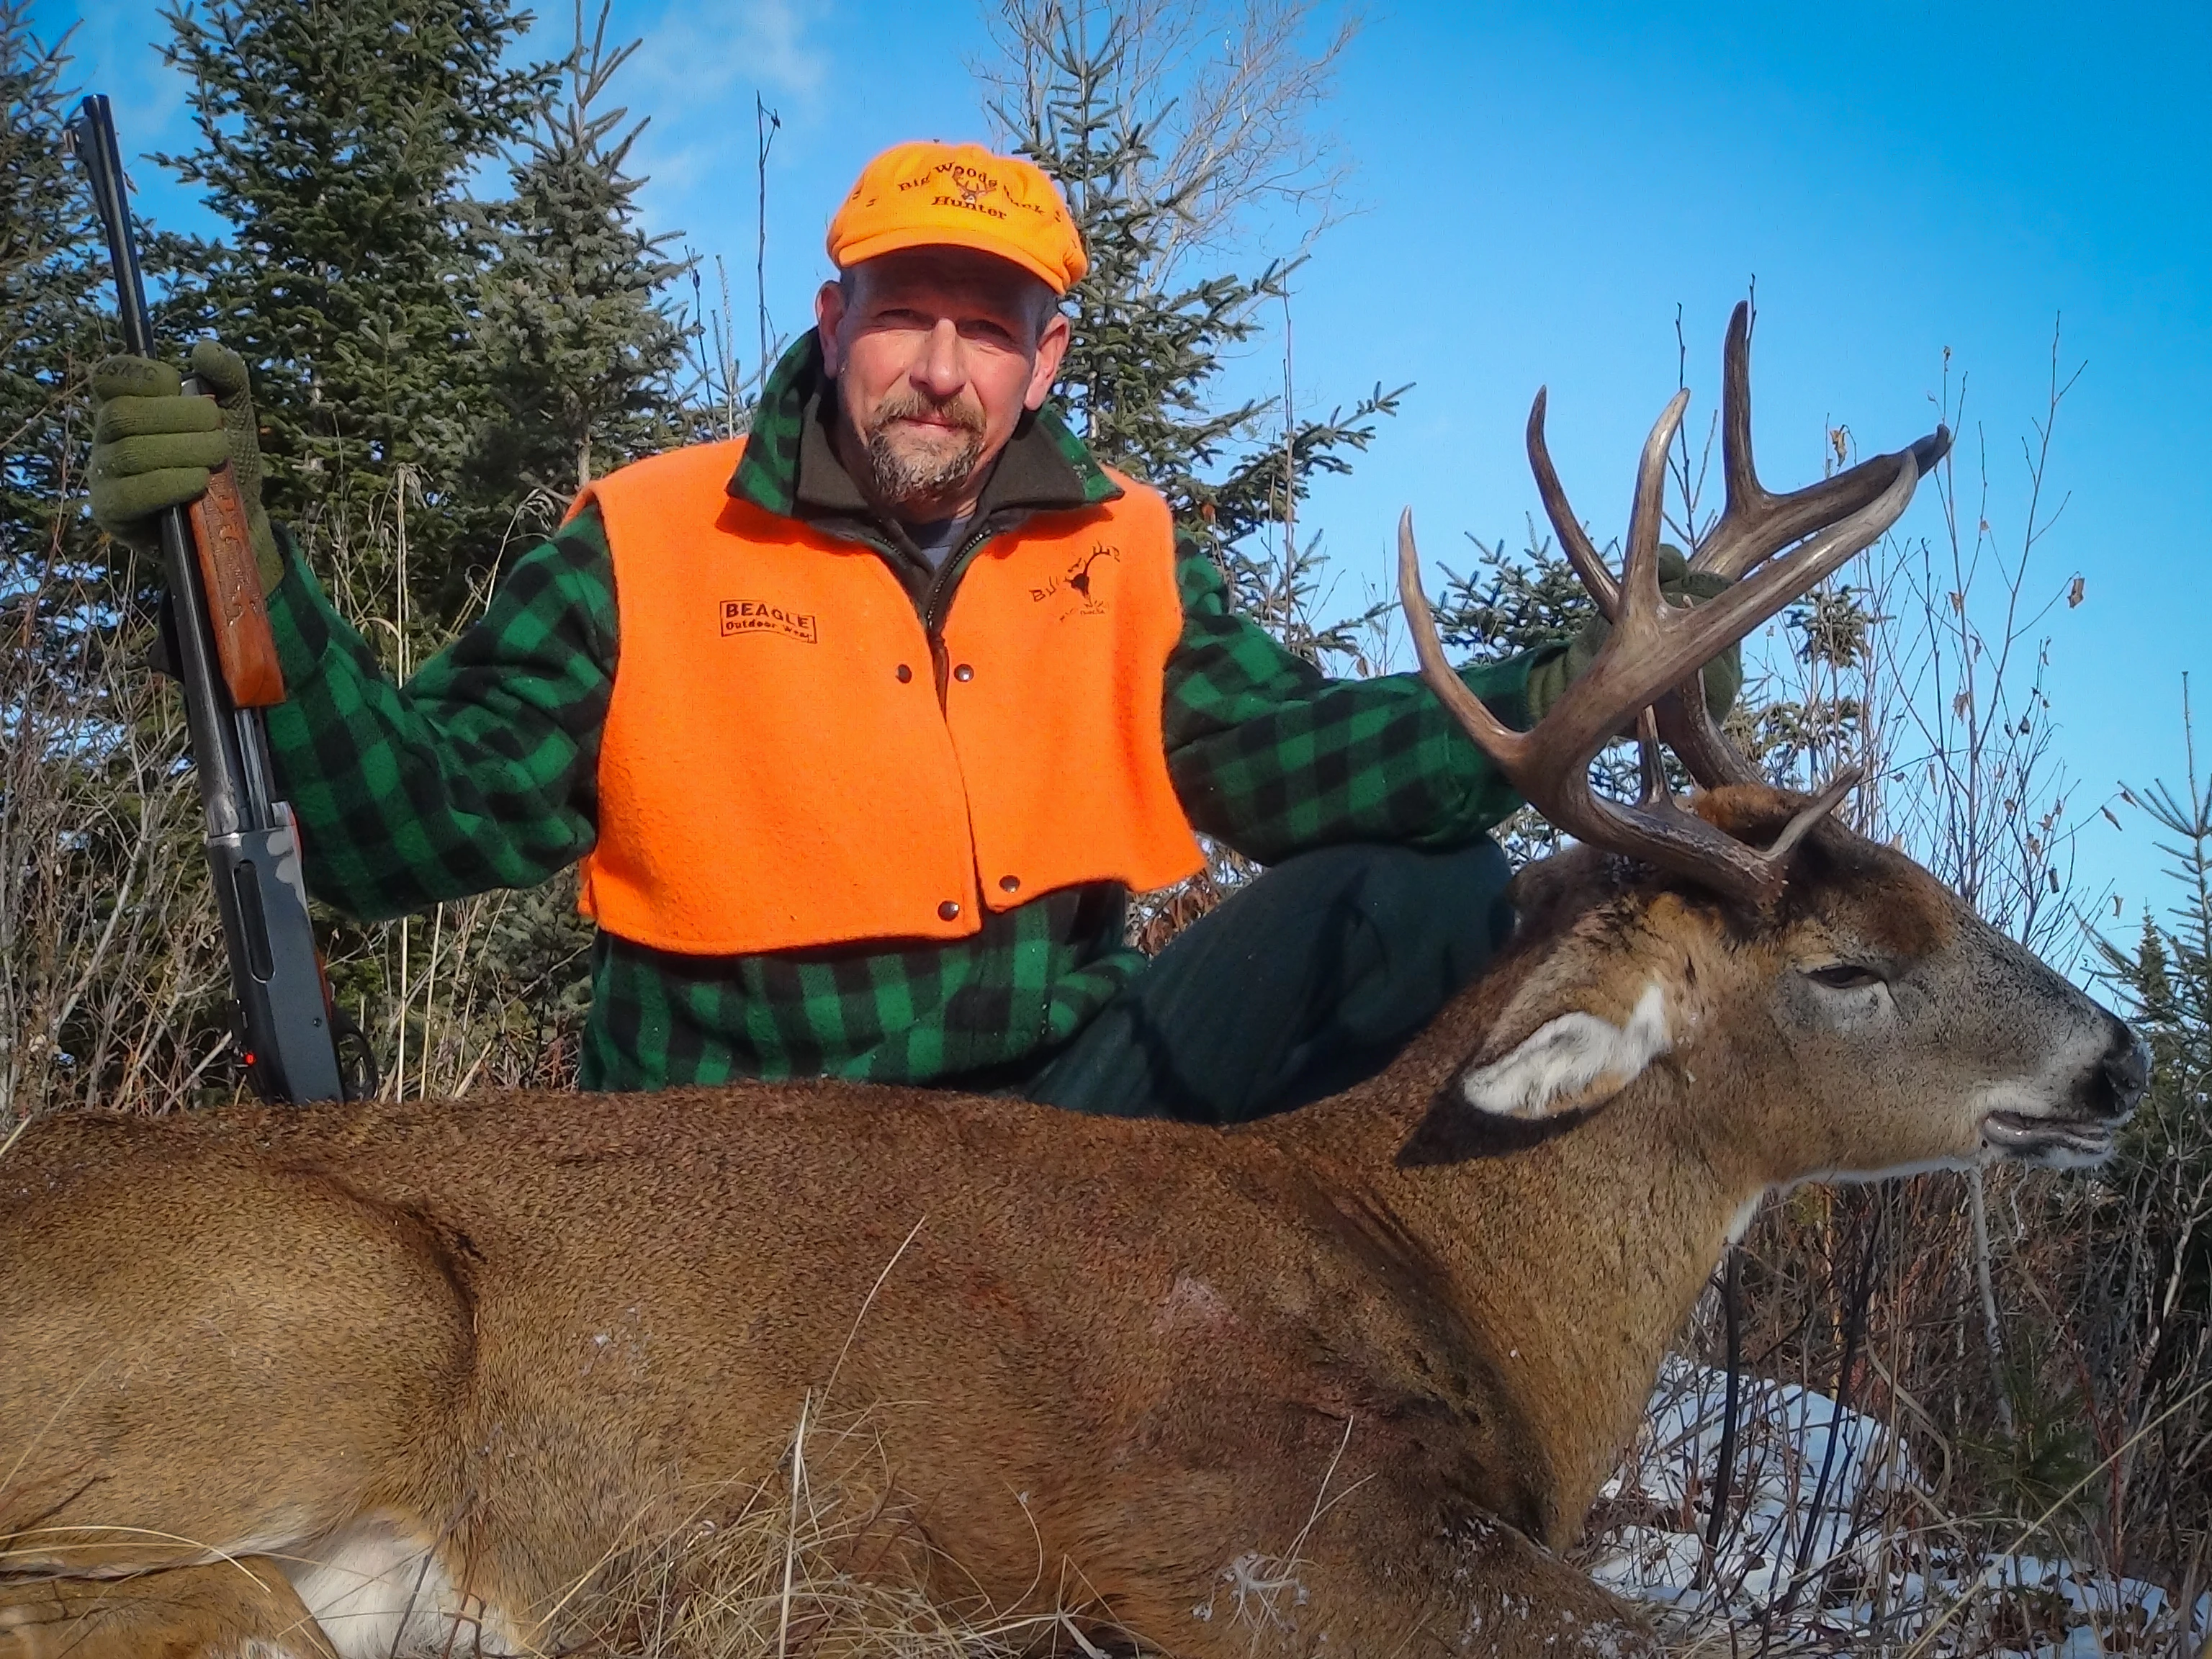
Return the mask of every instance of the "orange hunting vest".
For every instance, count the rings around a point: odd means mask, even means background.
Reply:
[[[691,447],[629,465],[586,488],[569,512],[597,501],[612,555],[620,631],[617,669],[599,757],[599,840],[584,863],[580,908],[617,936],[674,952],[735,955],[891,937],[952,940],[979,931],[981,909],[1006,910],[1068,884],[1114,881],[1141,891],[1170,884],[1200,869],[1203,858],[1170,781],[1161,729],[1164,665],[1182,628],[1170,512],[1159,495],[1117,476],[1121,498],[1097,507],[1043,513],[989,541],[971,560],[943,620],[937,657],[911,598],[878,553],[733,498],[726,491],[744,446],[739,440]]]

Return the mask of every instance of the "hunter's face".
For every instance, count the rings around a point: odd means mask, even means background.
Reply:
[[[817,295],[817,312],[826,368],[836,377],[848,453],[843,457],[865,489],[901,518],[919,523],[970,511],[990,464],[1008,442],[1024,410],[1041,407],[1059,370],[1069,332],[1046,284],[1008,262],[967,248],[927,247],[885,255],[854,266],[843,283],[825,283]]]

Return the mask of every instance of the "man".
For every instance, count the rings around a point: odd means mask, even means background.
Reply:
[[[592,1089],[814,1075],[1012,1091],[1084,1109],[1235,1121],[1312,1100],[1372,1073],[1486,962],[1510,925],[1504,859],[1486,833],[1517,803],[1417,678],[1331,682],[1234,613],[1204,552],[1177,542],[1161,497],[1100,465],[1047,404],[1070,332],[1057,304],[1087,267],[1079,236],[1053,185],[1031,164],[971,147],[914,143],[872,161],[831,223],[816,328],[776,365],[746,440],[690,447],[629,466],[583,490],[558,533],[516,563],[480,622],[401,688],[391,684],[263,514],[245,365],[210,342],[192,355],[217,400],[179,399],[173,369],[119,358],[97,370],[94,512],[115,535],[144,540],[157,508],[196,495],[227,456],[246,487],[290,698],[268,721],[277,778],[302,822],[310,887],[356,916],[384,917],[495,887],[534,884],[580,858],[583,909],[599,924],[582,1081]],[[1273,867],[1149,963],[1122,939],[1126,896],[1187,878],[1202,866],[1201,833]],[[1589,640],[1468,670],[1468,683],[1508,720],[1532,724],[1590,654]]]

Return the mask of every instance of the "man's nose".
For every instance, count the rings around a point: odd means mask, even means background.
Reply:
[[[930,331],[912,374],[915,383],[939,402],[951,398],[963,388],[967,380],[963,345],[957,325],[950,319],[940,319]]]

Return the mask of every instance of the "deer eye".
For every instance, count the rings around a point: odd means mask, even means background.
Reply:
[[[1808,977],[1826,988],[1842,990],[1861,988],[1882,983],[1881,976],[1869,969],[1856,963],[1838,963],[1808,971]]]

